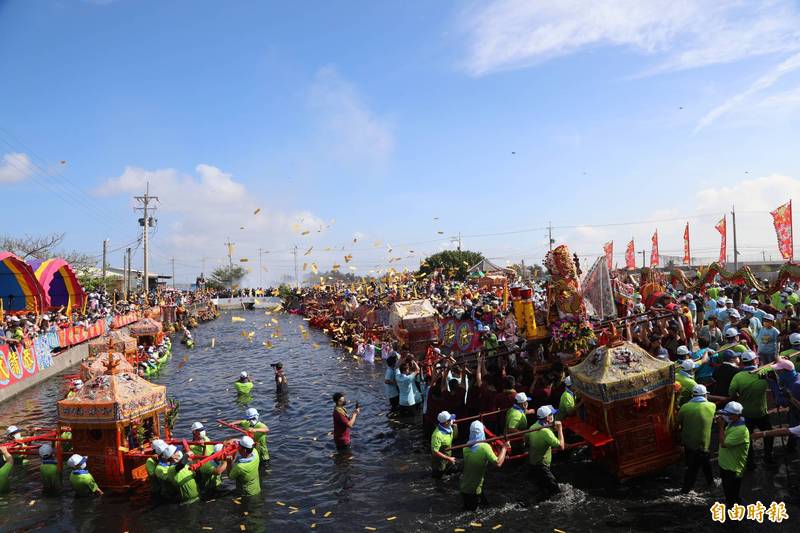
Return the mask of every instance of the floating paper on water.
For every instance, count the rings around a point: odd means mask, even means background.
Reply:
[[[315,529],[317,524],[316,523],[312,523],[310,527],[311,529]]]
[[[273,345],[270,341],[264,341],[262,344],[265,348],[270,349],[274,346]]]
[[[189,378],[188,381],[188,382],[192,382],[193,380],[193,378]]]
[[[398,517],[394,516],[391,516],[386,518],[387,521],[392,521],[396,519]]]
[[[246,531],[246,526],[244,524],[240,524],[240,526],[239,526],[241,531]]]
[[[213,527],[206,526],[202,526],[202,529],[205,530],[213,530]]]
[[[312,346],[315,349],[319,349],[321,346],[317,343],[313,343]]]
[[[289,510],[290,509],[297,511],[299,510],[299,508],[294,506],[289,506]]]
[[[326,518],[332,515],[332,511],[329,511],[325,513],[324,516]]]
[[[247,320],[244,318],[236,316],[232,316],[231,319],[232,322],[244,322]]]
[[[214,348],[215,346],[215,339],[216,341],[215,337],[212,337],[211,342],[211,347]]]
[[[313,249],[313,246],[311,246],[304,254],[304,256],[306,256],[310,254]]]
[[[469,526],[470,525],[472,527],[478,528],[482,527],[482,524],[477,522],[470,522]]]
[[[271,322],[275,324],[277,324],[280,322],[277,319],[273,318],[271,318]]]
[[[276,501],[276,504],[280,506],[285,506],[286,504],[280,501]]]
[[[31,506],[35,505],[36,501],[37,500],[31,500],[28,505]]]
[[[501,528],[502,528],[502,524],[497,524],[491,529],[493,530],[497,530]],[[561,530],[557,530],[555,531],[559,531]]]
[[[367,526],[365,526],[364,529],[368,531],[377,531],[377,529],[373,527]]]
[[[454,528],[454,533],[461,533],[465,532],[465,529],[461,528]]]

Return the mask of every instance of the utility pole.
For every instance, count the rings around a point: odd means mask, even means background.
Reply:
[[[127,299],[127,257],[124,253],[123,256],[123,263],[122,286],[122,290],[126,297]]]
[[[642,268],[645,268],[645,255],[646,251],[645,250],[641,250],[640,252],[642,255]]]
[[[104,284],[106,279],[107,273],[107,263],[108,243],[108,239],[104,239],[103,244],[103,249],[102,272],[102,277]]]
[[[139,219],[139,223],[143,228],[143,288],[146,297],[149,290],[148,265],[149,255],[149,248],[148,233],[149,227],[154,225],[155,221],[150,214],[155,211],[155,207],[150,208],[150,203],[159,201],[159,197],[149,195],[149,180],[146,186],[146,191],[144,196],[135,196],[134,199],[138,201],[142,206],[134,209],[143,211],[143,218]]]
[[[732,217],[733,231],[734,253],[734,271],[738,271],[738,255],[737,240],[736,223],[735,206],[732,206],[732,212],[731,210]]]
[[[228,236],[228,240],[225,244],[227,248],[227,253],[229,261],[229,268],[232,268],[233,264],[232,263],[232,256],[235,243],[230,242],[230,238]]]
[[[766,262],[765,252],[766,251],[762,250],[762,262]]]
[[[462,243],[461,234],[459,231],[458,236],[458,251],[460,252],[462,248]]]
[[[129,246],[126,251],[127,257],[127,277],[125,293],[126,295],[126,299],[127,301],[130,290],[132,271],[132,252]]]
[[[548,223],[548,232],[549,250],[552,251],[553,240],[552,237],[552,224],[550,220]]]
[[[293,249],[294,263],[294,269],[296,286],[299,290],[300,286],[300,283],[298,271],[297,252],[297,246],[295,245]]]
[[[175,286],[175,258],[173,257],[171,258],[172,272],[172,287],[174,290]]]

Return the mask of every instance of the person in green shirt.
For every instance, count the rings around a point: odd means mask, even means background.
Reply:
[[[54,451],[52,445],[46,443],[41,445],[38,452],[41,459],[40,472],[42,480],[44,494],[56,494],[60,492],[62,487],[61,468],[54,456]]]
[[[679,369],[676,373],[676,382],[681,385],[679,400],[678,405],[682,406],[692,398],[692,391],[697,384],[693,377],[695,365],[694,361],[691,359],[685,359],[680,362]]]
[[[456,460],[451,451],[446,449],[452,446],[453,439],[457,437],[458,431],[457,425],[452,424],[457,415],[450,414],[448,411],[442,411],[437,416],[438,425],[431,434],[432,470],[432,477],[436,479],[440,479],[446,474],[451,472]]]
[[[460,490],[465,509],[469,511],[475,511],[480,503],[484,506],[487,502],[483,485],[487,465],[491,463],[500,468],[504,462],[510,445],[505,441],[499,455],[495,455],[490,444],[485,442],[485,426],[477,420],[471,423],[467,447],[463,449],[463,461],[464,465],[460,483]]]
[[[174,486],[178,494],[178,499],[181,504],[193,503],[199,499],[199,493],[195,478],[195,474],[188,466],[187,462],[188,458],[180,451],[176,451],[171,460],[172,471],[168,481]]]
[[[205,428],[201,422],[194,422],[191,427],[192,433],[192,442],[210,442],[210,438],[207,436]],[[213,466],[210,461],[202,465],[197,471],[197,480],[200,486],[205,486],[209,477],[213,475]],[[192,455],[204,456],[208,456],[213,454],[214,445],[210,444],[193,444],[188,447]]]
[[[244,436],[238,442],[238,456],[235,458],[230,458],[215,470],[215,474],[220,475],[227,470],[230,479],[235,480],[238,492],[243,496],[255,496],[261,493],[259,470],[259,455],[256,449],[254,440],[248,436]]]
[[[556,420],[561,421],[576,414],[578,407],[576,403],[576,396],[574,392],[571,388],[572,382],[571,376],[567,376],[564,381],[565,389],[560,398],[559,407],[557,411]]]
[[[702,383],[694,386],[691,399],[680,408],[677,420],[681,435],[681,441],[684,447],[687,469],[682,488],[682,493],[687,493],[693,489],[698,471],[701,467],[708,486],[713,486],[713,476],[710,461],[709,449],[711,430],[716,409],[716,404],[707,400],[707,389]]]
[[[150,483],[151,491],[151,495],[156,498],[160,497],[161,488],[160,487],[160,482],[156,474],[156,468],[159,463],[160,455],[168,445],[163,440],[159,439],[155,439],[151,441],[151,446],[155,456],[147,459],[145,463],[145,467]]]
[[[559,412],[550,405],[544,405],[537,410],[538,421],[529,428],[533,430],[525,435],[529,451],[529,474],[543,494],[544,500],[560,492],[558,483],[550,469],[553,448],[565,449],[565,444],[562,423],[555,420],[555,415]]]
[[[207,497],[213,495],[217,489],[221,486],[222,482],[221,477],[216,471],[224,461],[224,459],[214,459],[207,464],[211,465],[210,476],[201,478],[200,492]],[[213,448],[213,453],[217,453],[223,450],[223,444],[216,444]]]
[[[528,409],[528,403],[531,399],[526,393],[520,392],[515,395],[515,403],[507,410],[504,429],[507,436],[510,437],[514,434],[528,429],[527,415],[536,413],[533,409]],[[512,449],[514,454],[522,452],[523,442],[517,440],[512,443]]]
[[[798,363],[800,363],[800,333],[793,333],[789,335],[789,348],[780,352],[780,356],[785,359],[789,359],[796,366],[800,366]]]
[[[14,425],[7,426],[6,434],[6,438],[9,444],[13,444],[17,441],[23,438],[22,432],[18,427]],[[17,452],[12,454],[15,465],[19,466],[23,465],[27,465],[29,461],[26,454]]]
[[[743,405],[743,414],[748,430],[752,431],[757,428],[763,431],[773,429],[767,410],[767,394],[768,384],[765,375],[772,370],[770,366],[757,370],[756,361],[756,355],[750,350],[741,355],[740,371],[732,379],[729,389],[729,397]],[[774,460],[772,455],[774,442],[774,438],[770,437],[764,439],[764,461],[768,464],[773,464]],[[754,468],[753,446],[750,446],[748,456],[748,468]]]
[[[13,468],[13,458],[5,446],[0,446],[0,494],[4,494],[10,491],[10,478]]]
[[[270,458],[267,446],[267,434],[269,430],[268,426],[259,420],[259,412],[254,408],[248,408],[245,413],[246,419],[234,422],[234,425],[237,425],[253,434],[256,444],[256,450],[258,451],[259,461],[265,465],[269,462]]]
[[[254,385],[251,379],[246,371],[242,371],[238,380],[234,384],[235,387],[239,396],[249,395]]]
[[[103,491],[99,487],[93,477],[87,469],[87,461],[88,457],[82,456],[78,454],[73,454],[68,461],[68,466],[73,469],[70,475],[70,482],[75,492],[76,496],[81,497],[92,495],[94,494],[103,495]]]
[[[167,445],[159,456],[159,461],[155,468],[155,474],[158,480],[159,492],[162,499],[171,502],[177,502],[179,494],[175,486],[171,483],[170,479],[174,474],[175,467],[172,463],[172,458],[177,451],[177,447],[173,445]]]
[[[719,452],[718,461],[726,503],[729,507],[735,504],[741,504],[741,498],[740,494],[741,488],[742,474],[746,464],[750,445],[750,433],[742,417],[743,407],[740,403],[732,401],[725,406],[717,419],[719,431]]]

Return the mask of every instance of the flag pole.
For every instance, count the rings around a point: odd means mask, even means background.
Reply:
[[[734,267],[734,272],[738,271],[738,257],[737,240],[736,223],[735,206],[732,206],[732,212],[731,210],[732,217],[733,231],[734,253],[733,251]]]

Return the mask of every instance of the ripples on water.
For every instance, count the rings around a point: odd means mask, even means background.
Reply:
[[[219,320],[199,326],[195,333],[197,348],[190,350],[175,342],[174,354],[156,380],[181,401],[176,436],[189,438],[191,422],[202,419],[212,440],[233,436],[212,422],[217,418],[240,419],[246,406],[237,404],[232,382],[246,369],[256,380],[252,402],[270,428],[269,443],[271,462],[267,475],[262,475],[262,494],[254,500],[235,504],[232,484],[226,479],[224,491],[211,501],[187,506],[153,504],[147,495],[108,496],[95,500],[74,500],[70,488],[59,498],[42,498],[37,461],[14,472],[11,493],[0,498],[0,531],[27,530],[56,531],[142,531],[151,532],[202,531],[205,526],[217,531],[261,531],[308,531],[315,522],[317,531],[366,531],[365,526],[382,531],[451,531],[455,528],[489,531],[499,524],[503,531],[664,531],[711,530],[708,509],[713,495],[721,499],[721,491],[679,494],[683,470],[679,465],[662,474],[619,484],[600,471],[581,453],[566,463],[556,460],[553,469],[563,493],[550,502],[531,503],[532,491],[524,468],[490,470],[485,487],[492,506],[474,513],[463,512],[456,477],[437,483],[430,478],[428,447],[418,423],[387,418],[388,404],[383,394],[383,364],[368,365],[328,345],[324,333],[312,329],[306,341],[298,330],[308,324],[296,315],[276,316],[285,339],[272,339],[272,350],[261,346],[271,332],[261,311],[232,313],[247,319],[246,323],[231,323],[231,313],[224,313]],[[55,421],[55,401],[64,395],[63,379],[54,378],[0,405],[0,429],[12,423],[25,428],[51,426]],[[337,455],[330,436],[333,392],[344,391],[351,402],[360,401],[363,411],[353,432],[353,456]],[[746,475],[744,500],[786,501],[794,524],[800,510],[791,498],[779,446],[775,451],[780,465],[774,477],[762,471]],[[282,361],[290,383],[288,394],[276,395],[270,362]],[[790,465],[794,483],[800,482],[796,461]],[[252,343],[242,336],[242,331],[256,331]],[[188,354],[188,361],[181,369],[178,364]],[[470,527],[470,522],[481,523],[481,528]]]

